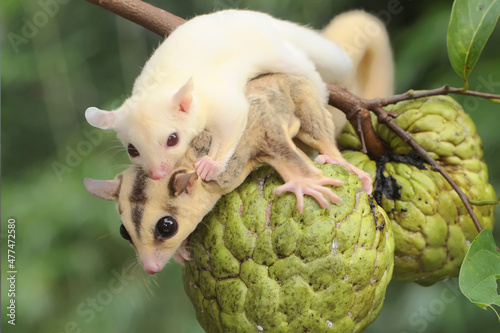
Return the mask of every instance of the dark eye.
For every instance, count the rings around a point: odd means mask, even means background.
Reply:
[[[157,222],[156,229],[157,235],[162,238],[169,238],[173,237],[176,233],[178,229],[178,224],[175,218],[171,216],[166,216],[162,218]]]
[[[126,240],[130,242],[132,242],[132,240],[128,232],[122,223],[120,226],[120,235]]]
[[[127,148],[128,154],[132,157],[136,157],[140,155],[138,150],[131,144],[129,144]]]
[[[179,137],[177,133],[174,133],[170,135],[167,140],[167,147],[172,147],[176,145],[177,145],[178,141],[179,141]]]

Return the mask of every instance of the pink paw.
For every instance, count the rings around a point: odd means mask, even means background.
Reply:
[[[371,194],[373,189],[373,184],[372,186],[373,181],[368,173],[364,171],[345,161],[340,161],[336,159],[330,157],[326,155],[319,155],[315,158],[315,162],[322,164],[335,164],[344,166],[348,171],[355,173],[362,182],[363,186],[363,191],[367,193],[367,194]]]
[[[217,162],[213,161],[208,155],[201,157],[195,164],[196,171],[201,178],[206,181],[210,181],[212,179],[221,171],[222,167]]]
[[[301,177],[287,182],[274,190],[274,193],[278,195],[286,191],[295,193],[297,200],[297,208],[300,213],[302,213],[304,205],[303,195],[307,194],[317,200],[321,207],[328,208],[330,204],[325,196],[333,203],[341,204],[341,200],[332,190],[322,186],[325,185],[329,185],[338,186],[343,185],[342,181],[337,179],[324,177],[319,179]]]

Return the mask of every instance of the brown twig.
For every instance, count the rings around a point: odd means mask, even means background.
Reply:
[[[482,231],[483,229],[473,210],[468,197],[444,169],[444,168],[435,161],[409,134],[398,125],[394,121],[381,106],[374,107],[372,111],[376,113],[380,122],[383,123],[400,137],[407,143],[431,166],[432,170],[437,171],[441,174],[457,193],[471,217],[478,232]]]
[[[500,99],[500,96],[452,88],[447,85],[437,89],[432,90],[415,92],[410,90],[406,93],[390,97],[367,100],[354,95],[339,86],[328,85],[330,94],[329,104],[343,111],[356,128],[361,127],[362,139],[366,144],[365,150],[373,157],[382,156],[387,150],[385,144],[379,139],[372,126],[369,111],[373,111],[377,115],[379,122],[384,123],[420,154],[423,159],[435,170],[442,174],[459,195],[464,205],[471,216],[478,232],[483,230],[470,204],[469,199],[441,166],[405,131],[393,121],[394,115],[381,108],[383,106],[405,100],[437,95],[445,95],[451,93],[462,94],[491,99]],[[186,21],[179,17],[139,0],[86,0],[89,2],[113,12],[162,36],[166,37],[177,27]]]
[[[483,230],[475,214],[467,196],[443,168],[404,130],[393,121],[394,114],[384,110],[380,104],[382,99],[373,99],[369,100],[361,98],[335,86],[329,84],[330,96],[329,103],[334,106],[345,112],[346,116],[349,120],[355,118],[355,115],[363,110],[370,110],[376,114],[379,122],[386,125],[414,149],[433,169],[441,174],[458,194],[466,209],[470,215],[476,228],[479,232]],[[371,119],[364,119],[365,124],[369,121],[370,127],[369,132],[374,131],[371,125]],[[368,150],[378,148],[369,146],[367,141]],[[380,152],[385,151],[385,147],[380,147]],[[362,128],[366,138],[366,135],[365,128]],[[382,156],[383,154],[377,155]]]
[[[460,88],[451,87],[447,85],[442,86],[442,87],[430,90],[420,91],[416,91],[410,90],[405,93],[385,98],[381,98],[373,99],[371,106],[385,106],[390,104],[394,104],[401,101],[405,100],[409,100],[439,95],[456,94],[472,96],[487,99],[495,99],[500,100],[500,95],[468,90],[463,90]]]
[[[364,153],[368,153],[373,158],[377,158],[385,154],[387,150],[385,143],[380,139],[373,128],[370,115],[369,109],[366,108],[366,102],[362,99],[356,96],[339,86],[328,84],[329,94],[329,104],[339,109],[345,113],[347,118],[356,129],[361,129],[361,134],[360,136],[363,146]]]
[[[142,26],[147,29],[161,36],[166,37],[170,34],[180,25],[186,21],[182,18],[161,9],[139,0],[86,0],[89,2],[112,12],[122,17]]]
[[[363,125],[362,127],[363,122],[362,113],[360,112],[358,112],[354,121],[357,125],[356,127],[358,135],[361,141],[361,152],[362,152],[367,155],[368,151],[366,147],[365,137],[363,131]]]

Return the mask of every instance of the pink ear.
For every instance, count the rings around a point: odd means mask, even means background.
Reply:
[[[117,115],[117,111],[104,111],[99,109],[95,107],[90,107],[85,111],[85,116],[89,124],[97,128],[104,129],[114,129]]]
[[[84,178],[84,184],[88,192],[93,195],[100,198],[107,200],[118,200],[118,193],[120,189],[122,177],[119,175],[113,180],[96,180],[89,178]]]
[[[184,86],[183,86],[174,94],[173,99],[173,103],[179,105],[179,110],[183,112],[189,112],[193,99],[193,81],[191,77]]]
[[[173,186],[174,188],[174,196],[178,196],[183,193],[190,194],[194,187],[198,178],[198,174],[195,172],[191,173],[179,173],[175,175],[175,178]]]

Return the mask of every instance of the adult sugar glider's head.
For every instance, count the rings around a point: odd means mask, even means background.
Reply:
[[[159,86],[138,91],[125,101],[121,107],[113,111],[104,111],[94,107],[88,108],[85,113],[86,119],[92,126],[103,129],[113,129],[117,132],[118,137],[126,148],[132,162],[145,170],[148,176],[154,179],[161,179],[170,174],[178,160],[184,155],[191,140],[202,131],[203,127],[196,119],[197,109],[197,104],[193,94],[193,84],[191,79],[178,90],[169,93],[169,89]]]
[[[140,167],[134,165],[130,167],[114,179],[109,181],[103,180],[85,179],[85,188],[92,194],[103,199],[117,201],[118,210],[121,218],[120,234],[133,246],[145,271],[150,274],[160,272],[168,261],[176,254],[187,254],[182,244],[188,236],[196,227],[203,217],[214,205],[220,195],[208,193],[197,179],[196,173],[189,173],[184,169],[176,170],[169,176],[161,180],[154,180],[148,177]]]

